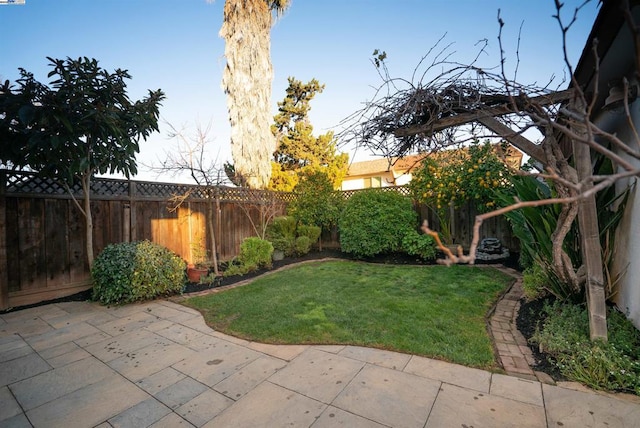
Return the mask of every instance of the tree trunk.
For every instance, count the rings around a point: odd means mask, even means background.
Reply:
[[[598,218],[595,195],[593,195],[580,201],[578,215],[578,219],[581,243],[581,250],[584,264],[586,268],[586,292],[589,320],[590,336],[591,340],[599,339],[607,341],[607,325],[602,254],[599,233]],[[592,175],[592,167],[590,149],[587,145],[578,141],[573,141],[573,151],[578,179],[581,181]],[[583,190],[587,190],[593,186],[590,182]]]
[[[93,224],[90,203],[90,190],[91,172],[88,170],[82,178],[83,196],[83,208],[85,217],[86,231],[86,248],[88,265],[90,270],[91,270],[94,261],[93,248]]]
[[[270,128],[273,118],[271,108],[271,86],[273,74],[270,58],[270,32],[273,18],[267,1],[262,0],[226,0],[224,8],[224,21],[219,35],[225,39],[225,50],[226,66],[223,74],[222,85],[227,95],[227,103],[231,128],[231,147],[235,171],[250,188],[267,188],[271,173],[271,160],[276,147],[276,142]]]

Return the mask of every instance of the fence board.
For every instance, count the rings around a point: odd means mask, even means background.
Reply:
[[[69,270],[68,247],[69,242],[66,225],[69,222],[67,217],[68,211],[67,206],[69,201],[57,199],[49,199],[45,201],[45,234],[46,272],[47,279],[46,284],[46,288],[53,288],[63,286],[70,282]]]
[[[46,259],[44,241],[44,201],[41,199],[20,199],[18,203],[18,246],[20,279],[21,289],[33,289],[46,286]]]
[[[85,237],[85,219],[75,204],[70,201],[67,205],[68,219],[67,228],[69,232],[69,270],[70,282],[74,283],[88,280],[89,276],[88,269],[88,264],[86,260]]]
[[[20,291],[20,272],[18,248],[19,248],[18,225],[19,213],[18,215],[17,199],[11,198],[6,198],[5,206],[6,218],[6,236],[5,240],[7,248],[7,261],[6,268],[8,284],[7,283],[8,292]]]

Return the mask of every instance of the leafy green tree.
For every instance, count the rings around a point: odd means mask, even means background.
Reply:
[[[288,212],[301,223],[307,225],[314,225],[324,229],[328,229],[333,226],[337,225],[341,209],[344,204],[341,194],[335,191],[331,181],[325,172],[321,171],[314,171],[302,175],[300,180],[293,190],[297,197],[289,204]]]
[[[509,186],[509,178],[511,174],[505,163],[499,156],[500,150],[488,142],[481,144],[477,142],[467,148],[437,153],[424,159],[419,167],[414,173],[409,186],[415,199],[431,208],[440,219],[442,236],[446,242],[451,242],[450,223],[450,207],[458,207],[467,200],[473,202],[481,213],[495,206],[496,192]]]
[[[332,131],[317,137],[313,136],[313,127],[309,121],[310,102],[318,93],[322,93],[324,87],[315,78],[305,84],[289,76],[289,83],[284,100],[278,103],[279,113],[275,116],[272,131],[276,137],[278,145],[274,155],[274,161],[272,165],[272,176],[269,188],[274,190],[291,191],[303,175],[315,171],[323,171],[331,180],[333,187],[338,187],[346,174],[348,167],[348,155],[344,153],[338,154],[335,139]]]
[[[76,60],[47,58],[52,69],[48,74],[48,78],[54,78],[50,87],[37,81],[31,73],[21,69],[16,89],[6,82],[0,90],[0,138],[3,148],[0,152],[0,161],[18,167],[27,167],[36,171],[42,176],[56,180],[65,187],[86,219],[86,249],[89,266],[93,265],[93,226],[90,202],[91,181],[95,174],[120,173],[128,177],[137,173],[136,155],[139,151],[139,138],[146,139],[152,132],[158,130],[159,105],[165,96],[161,90],[152,91],[142,100],[133,102],[129,99],[126,89],[126,79],[132,78],[126,70],[117,69],[112,73],[100,67],[97,60],[84,57]],[[82,204],[76,199],[71,189],[76,182],[81,184],[83,197]]]

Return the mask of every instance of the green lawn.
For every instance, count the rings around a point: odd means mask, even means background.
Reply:
[[[281,344],[351,344],[391,350],[437,358],[479,368],[495,367],[491,342],[487,333],[484,317],[501,292],[511,283],[511,278],[494,269],[465,266],[405,266],[370,264],[348,261],[324,261],[301,265],[256,279],[251,284],[219,293],[187,299],[184,303],[201,311],[208,325],[216,330],[253,341]]]

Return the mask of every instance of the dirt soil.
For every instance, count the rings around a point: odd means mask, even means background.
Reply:
[[[552,303],[552,298],[533,300],[535,301],[528,301],[523,298],[520,302],[521,304],[516,321],[516,326],[528,342],[534,334],[537,327],[543,323],[545,318],[544,314],[542,310],[546,302]],[[534,344],[528,344],[537,362],[536,366],[532,367],[534,370],[544,372],[548,374],[555,380],[567,380],[559,371],[557,367],[550,361],[548,354],[540,352],[539,348]]]

